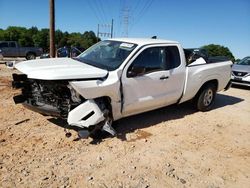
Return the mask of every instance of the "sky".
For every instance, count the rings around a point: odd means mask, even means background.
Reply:
[[[55,0],[56,15],[56,29],[71,32],[76,32],[93,31],[97,34],[97,25],[100,24],[99,32],[108,32],[110,28],[106,24],[111,24],[111,20],[114,19],[114,37],[135,37],[140,38],[156,36],[161,39],[174,40],[179,42],[186,48],[200,47],[211,43],[222,45],[228,47],[236,58],[243,58],[250,55],[250,0],[169,0]],[[30,27],[35,26],[40,29],[49,27],[49,0],[0,0],[0,28],[5,29],[9,26],[17,26]]]

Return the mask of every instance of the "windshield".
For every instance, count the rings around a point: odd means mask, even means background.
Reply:
[[[135,44],[123,42],[105,40],[107,41],[102,41],[93,46],[85,51],[76,58],[78,60],[85,63],[104,69],[111,71],[117,69],[122,63],[136,47],[137,45]]]
[[[243,65],[250,65],[250,57],[246,57],[244,58],[240,61],[236,64]]]

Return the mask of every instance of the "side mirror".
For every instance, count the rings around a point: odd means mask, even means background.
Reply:
[[[127,75],[129,77],[133,77],[143,75],[146,71],[145,67],[137,66],[132,66],[128,72]]]

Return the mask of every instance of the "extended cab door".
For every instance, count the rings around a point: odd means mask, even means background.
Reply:
[[[185,80],[185,65],[182,61],[179,51],[179,47],[175,45],[163,45],[159,46],[150,46],[142,48],[131,60],[124,69],[122,77],[123,95],[123,105],[122,112],[123,116],[126,116],[139,113],[175,103],[178,101],[182,94],[183,89]]]
[[[18,57],[19,55],[19,49],[17,43],[13,41],[12,41],[10,42],[9,43],[8,54],[9,52],[8,56],[11,57]]]
[[[7,41],[5,42],[6,41],[0,43],[0,48],[2,52],[2,55],[5,57],[14,57],[18,56],[18,49],[16,45],[16,42],[9,42]]]
[[[4,57],[6,56],[7,58],[8,50],[8,42],[2,41],[4,42],[0,42],[0,46],[1,52]]]

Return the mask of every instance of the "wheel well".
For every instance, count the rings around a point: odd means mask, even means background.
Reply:
[[[96,98],[95,101],[97,101],[100,105],[101,103],[105,105],[106,109],[107,107],[110,112],[111,114],[112,112],[111,98],[107,96],[102,96],[104,97]]]
[[[30,51],[26,53],[26,57],[28,54],[34,54],[36,57],[36,53],[34,52]]]
[[[200,94],[200,91],[201,93],[206,86],[207,88],[207,85],[211,85],[210,84],[215,86],[216,92],[218,89],[218,80],[214,79],[212,80],[210,80],[204,83],[199,90],[195,96],[195,97]]]
[[[111,98],[107,96],[103,96],[105,97],[101,97],[101,98],[104,102],[106,105],[110,105],[111,108]]]

